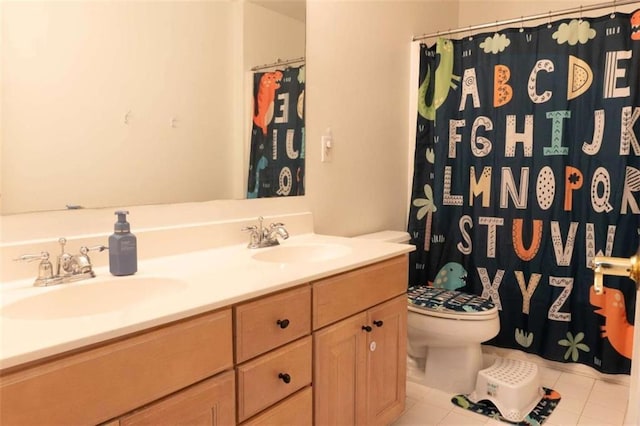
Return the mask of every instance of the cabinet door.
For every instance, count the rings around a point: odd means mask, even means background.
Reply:
[[[368,341],[368,373],[367,388],[368,416],[367,425],[386,425],[398,418],[404,409],[406,390],[406,349],[407,327],[407,301],[406,296],[401,296],[372,308],[367,313],[367,323],[371,325],[372,331],[367,333]]]
[[[223,426],[235,424],[235,408],[234,375],[232,370],[207,380],[150,405],[120,419],[120,426],[129,426],[148,425],[152,426],[169,425],[218,425]]]
[[[267,410],[261,413],[242,425],[243,426],[262,426],[266,425],[289,426],[313,426],[313,420],[312,416],[313,410],[313,400],[312,387],[309,386]]]
[[[362,328],[367,325],[367,316],[364,312],[348,318],[314,333],[314,377],[315,411],[315,425],[344,425],[365,424],[367,419],[366,412],[366,393],[362,390],[366,389],[367,337],[367,332]]]
[[[220,372],[233,367],[232,315],[230,308],[220,311],[180,321],[136,335],[115,340],[111,342],[65,356],[55,358],[36,365],[8,373],[0,373],[0,425],[49,425],[96,424],[133,410]]]

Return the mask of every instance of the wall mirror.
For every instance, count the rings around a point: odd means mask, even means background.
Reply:
[[[251,121],[251,67],[305,56],[305,2],[288,0],[112,1],[94,1],[4,1],[0,4],[1,34],[0,99],[1,187],[0,214],[10,214],[80,207],[87,208],[246,198],[248,150]]]

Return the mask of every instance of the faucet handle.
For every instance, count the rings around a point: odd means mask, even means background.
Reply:
[[[80,248],[80,252],[82,255],[86,255],[90,251],[96,251],[101,252],[105,250],[107,250],[110,248],[107,246],[102,245],[99,245],[90,247],[85,246],[81,246]]]
[[[244,232],[249,232],[250,234],[250,240],[248,246],[250,248],[254,248],[258,246],[262,238],[261,233],[258,229],[258,227],[254,225],[250,226],[247,226],[242,228],[243,233]]]
[[[277,223],[271,223],[270,226],[271,229],[278,227],[282,227],[286,225],[285,224],[280,222],[275,222]]]
[[[31,262],[36,260],[40,260],[40,263],[38,267],[38,275],[36,279],[34,284],[37,286],[45,286],[54,282],[56,278],[54,276],[53,271],[53,267],[49,259],[50,255],[47,251],[43,251],[39,254],[25,254],[13,260],[18,261],[22,261]]]
[[[39,254],[26,254],[22,255],[12,260],[17,261],[32,262],[38,260],[44,261],[48,261],[48,260],[50,256],[49,252],[45,251],[43,251]]]
[[[75,274],[81,273],[85,273],[93,275],[91,260],[87,253],[90,251],[102,251],[109,248],[103,245],[99,245],[97,246],[88,247],[86,246],[81,246],[79,250],[80,254],[73,257],[74,262],[72,268]]]

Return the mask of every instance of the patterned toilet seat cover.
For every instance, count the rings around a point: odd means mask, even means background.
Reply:
[[[495,304],[489,300],[473,294],[463,293],[463,292],[427,286],[413,286],[408,288],[408,300],[412,305],[438,311],[461,313],[481,313],[495,308]]]

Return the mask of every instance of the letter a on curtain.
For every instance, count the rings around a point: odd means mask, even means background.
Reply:
[[[589,266],[596,255],[630,257],[638,249],[640,229],[640,12],[586,19],[567,19],[533,28],[518,28],[457,40],[438,39],[434,46],[421,45],[418,115],[413,191],[408,229],[418,249],[411,257],[410,285],[432,285],[469,292],[491,299],[500,309],[500,333],[488,344],[533,353],[553,361],[582,363],[605,373],[629,373],[632,354],[636,290],[632,280],[622,277],[605,277],[605,294],[597,295],[592,291],[593,273]]]

